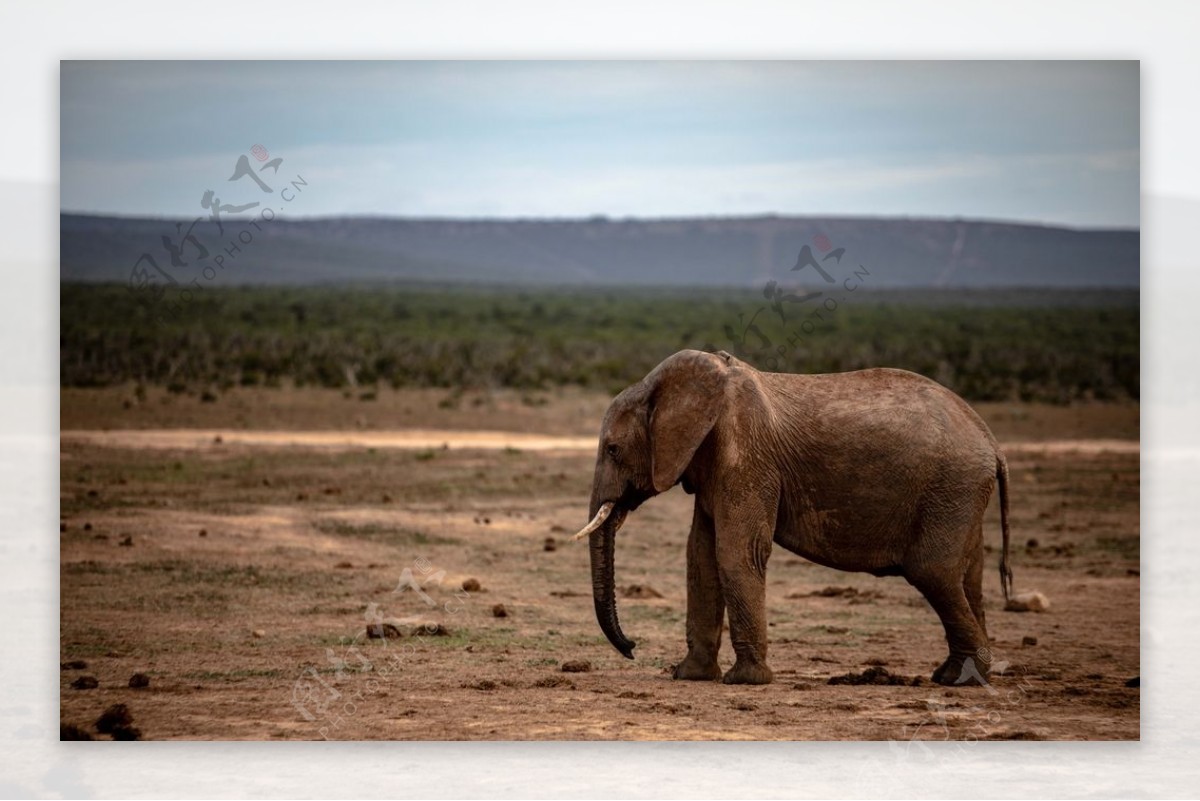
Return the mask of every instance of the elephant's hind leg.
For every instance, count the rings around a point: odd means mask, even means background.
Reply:
[[[982,592],[982,582],[984,555],[982,544],[982,521],[978,521],[975,527],[973,542],[970,546],[971,550],[969,563],[963,578],[963,589],[974,616],[984,636],[985,642],[988,638]]]
[[[943,572],[909,577],[910,582],[920,590],[937,613],[944,627],[950,654],[931,676],[934,682],[945,685],[981,685],[986,683],[989,655],[987,636],[964,589],[964,573],[956,570],[950,576]]]
[[[673,673],[675,679],[713,681],[722,678],[717,659],[723,625],[725,606],[719,580],[715,544],[715,531],[711,520],[697,507],[694,514],[687,550],[687,635],[688,653],[684,660],[675,666]]]

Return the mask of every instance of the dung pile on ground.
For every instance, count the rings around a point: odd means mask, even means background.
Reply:
[[[862,590],[849,586],[827,586],[821,589],[808,592],[793,592],[784,597],[789,600],[794,600],[811,597],[832,598],[846,598],[851,604],[862,603],[869,603],[876,599],[882,598],[883,594],[879,591],[872,589]]]
[[[96,721],[95,727],[98,732],[111,735],[114,740],[139,740],[142,732],[133,726],[133,718],[126,704],[113,704]]]
[[[366,627],[366,636],[370,639],[393,639],[436,636],[440,637],[451,636],[450,630],[440,622],[405,619],[389,619],[368,623]]]
[[[633,599],[658,599],[663,598],[663,595],[652,587],[645,585],[633,584],[620,589],[622,597]]]
[[[808,596],[823,597],[852,597],[857,595],[858,591],[856,588],[847,586],[828,586],[820,590],[813,591],[807,594]]]
[[[401,638],[403,634],[399,627],[391,623],[373,623],[367,625],[366,632],[367,637],[371,639],[390,639]]]
[[[890,673],[886,668],[879,666],[872,666],[860,673],[851,672],[829,678],[826,684],[833,685],[873,685],[918,686],[923,682],[919,676],[911,678]]]
[[[83,729],[73,724],[62,722],[60,725],[60,741],[90,741],[94,739],[90,733]]]

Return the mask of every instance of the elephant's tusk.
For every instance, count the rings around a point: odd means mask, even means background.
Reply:
[[[578,533],[574,535],[572,539],[576,541],[588,536],[600,527],[607,519],[613,510],[614,504],[611,502],[606,502],[598,510],[594,518],[582,529]]]

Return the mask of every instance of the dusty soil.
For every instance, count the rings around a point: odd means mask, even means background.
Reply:
[[[594,436],[611,396],[572,387],[543,391],[358,388],[353,390],[239,387],[215,393],[207,401],[203,393],[171,393],[162,388],[131,385],[101,389],[64,388],[60,395],[60,429],[180,429],[271,431],[392,431],[416,428],[467,431],[504,431],[546,435]],[[1009,403],[973,404],[1001,440],[1082,439],[1108,439],[1139,440],[1139,418],[1137,405],[1090,403],[1062,406]]]
[[[113,704],[124,703],[145,739],[883,739],[905,749],[930,739],[1130,739],[1139,737],[1139,642],[1139,468],[1137,406],[1034,407],[1008,404],[979,407],[1010,447],[1016,589],[1041,591],[1052,603],[1045,614],[1004,612],[995,569],[984,576],[994,663],[1007,665],[989,688],[947,689],[927,682],[946,647],[934,613],[904,580],[830,571],[776,548],[768,571],[773,685],[755,688],[672,681],[665,671],[684,654],[684,547],[692,500],[678,488],[646,504],[623,528],[616,554],[623,626],[638,643],[637,660],[626,661],[604,640],[593,618],[585,545],[568,541],[586,515],[594,432],[606,400],[586,393],[464,396],[445,406],[447,392],[399,393],[370,402],[323,391],[256,391],[210,403],[178,395],[64,391],[61,466],[61,719],[96,734],[95,721]],[[992,565],[998,559],[999,529],[994,503],[986,529]],[[827,683],[865,670],[868,683]],[[369,417],[361,424],[345,421],[350,408]],[[150,678],[146,687],[128,686],[136,672]],[[733,661],[727,641],[721,663]]]

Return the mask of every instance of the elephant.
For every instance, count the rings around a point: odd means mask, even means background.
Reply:
[[[614,566],[615,536],[630,512],[679,483],[695,501],[686,550],[686,656],[673,668],[674,679],[765,685],[774,679],[767,662],[766,567],[773,545],[833,569],[904,578],[922,593],[942,622],[950,652],[931,677],[938,684],[985,684],[990,660],[981,585],[984,557],[982,521],[994,488],[998,483],[1002,537],[999,578],[1006,601],[1013,585],[1009,559],[1008,472],[1005,458],[985,422],[962,398],[930,379],[905,370],[878,368],[831,374],[764,373],[728,353],[685,350],[671,356],[615,397],[602,420],[587,524],[575,537],[588,538],[594,607],[601,630],[620,653],[632,660],[635,643],[624,635],[617,617]],[[735,662],[723,677],[717,659],[726,613]]]

